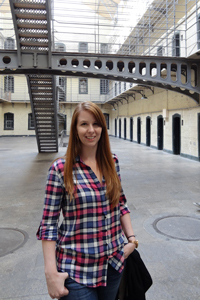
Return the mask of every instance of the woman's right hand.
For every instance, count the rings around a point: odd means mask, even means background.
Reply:
[[[64,296],[68,295],[69,293],[68,289],[65,286],[65,281],[68,277],[68,273],[61,273],[56,271],[55,273],[46,273],[46,279],[48,291],[49,294],[52,299],[59,299]]]

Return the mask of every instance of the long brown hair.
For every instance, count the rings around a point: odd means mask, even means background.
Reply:
[[[96,156],[97,164],[101,175],[103,175],[105,179],[106,183],[106,193],[113,208],[117,205],[119,201],[121,189],[121,184],[115,168],[115,164],[112,156],[105,118],[100,108],[95,104],[91,102],[87,101],[88,102],[83,102],[77,105],[73,114],[71,124],[69,140],[66,155],[66,159],[64,169],[64,179],[65,187],[70,196],[71,200],[76,189],[73,180],[73,167],[76,162],[76,156],[80,155],[82,146],[77,132],[77,120],[80,112],[85,110],[93,114],[95,118],[102,130],[101,136],[98,144]]]

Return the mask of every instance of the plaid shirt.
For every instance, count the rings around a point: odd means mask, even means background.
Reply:
[[[49,240],[56,241],[56,248],[57,268],[59,272],[68,272],[70,277],[77,282],[91,287],[106,286],[108,262],[119,272],[123,271],[124,254],[123,250],[124,244],[124,237],[120,221],[120,216],[130,212],[127,206],[125,197],[122,190],[119,203],[112,211],[109,200],[106,196],[106,185],[104,177],[101,184],[90,167],[86,165],[77,157],[75,165],[73,169],[74,183],[75,185],[77,175],[77,190],[72,201],[65,190],[64,181],[64,166],[65,160],[61,158],[54,162],[50,168],[48,173],[45,196],[43,215],[37,234],[37,238],[41,240]],[[115,154],[113,156],[118,175],[120,178],[118,160]],[[62,225],[58,225],[61,208],[63,215]],[[77,174],[75,177],[75,169]]]

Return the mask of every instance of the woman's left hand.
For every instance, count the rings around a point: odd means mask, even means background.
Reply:
[[[134,245],[136,244],[131,243],[127,243],[126,245],[125,243],[124,250],[124,258],[127,259],[129,255],[133,252],[136,246]]]

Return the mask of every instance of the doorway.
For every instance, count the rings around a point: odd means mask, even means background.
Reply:
[[[163,126],[164,128],[163,120],[163,116],[161,115],[157,117],[157,146],[158,150],[163,150]]]
[[[146,146],[150,146],[151,142],[151,118],[148,116],[146,119]]]
[[[137,143],[140,144],[141,142],[141,119],[139,116],[137,119]]]
[[[197,121],[198,125],[198,131],[197,129],[198,133],[198,159],[200,162],[200,113],[198,113],[198,123]]]
[[[181,115],[177,114],[174,114],[172,118],[172,132],[173,154],[176,155],[180,155],[181,147]]]
[[[121,119],[119,119],[119,138],[121,138]]]
[[[124,140],[126,140],[126,118],[124,118]]]
[[[133,118],[130,118],[130,141],[133,141]]]
[[[117,119],[115,117],[115,137],[117,137]]]

